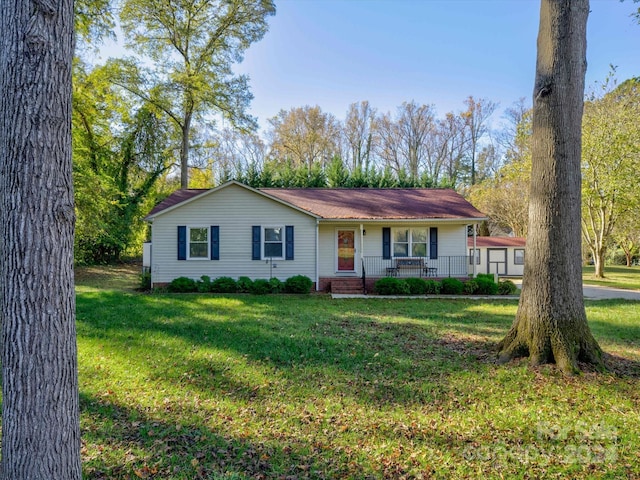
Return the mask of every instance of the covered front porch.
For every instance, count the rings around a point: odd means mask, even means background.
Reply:
[[[428,257],[407,257],[385,258],[381,256],[364,256],[360,259],[361,263],[359,273],[348,276],[340,275],[320,277],[319,282],[319,290],[324,291],[330,291],[334,293],[363,293],[372,292],[375,283],[379,278],[388,277],[408,278],[414,277],[437,280],[448,277],[454,277],[464,279],[469,277],[468,269],[469,259],[468,255],[447,255],[432,259]]]
[[[323,222],[318,224],[318,289],[322,291],[335,291],[339,287],[353,293],[358,289],[372,291],[374,283],[377,279],[390,276],[402,278],[417,277],[440,279],[447,277],[468,278],[471,263],[467,254],[467,239],[468,223],[448,221],[397,221],[349,223],[345,222]]]

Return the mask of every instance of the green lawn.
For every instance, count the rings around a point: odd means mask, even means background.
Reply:
[[[583,283],[593,285],[602,285],[616,288],[636,290],[640,290],[640,266],[634,266],[630,267],[622,266],[612,266],[606,265],[604,271],[605,279],[596,279],[594,276],[594,266],[587,266],[583,267]]]
[[[609,354],[610,374],[587,373],[577,378],[565,379],[551,366],[531,371],[523,360],[497,367],[491,349],[507,330],[516,312],[516,301],[430,300],[332,300],[325,296],[281,296],[141,295],[112,284],[108,277],[135,279],[134,273],[97,271],[90,275],[78,272],[77,309],[84,473],[86,478],[228,479],[537,478],[640,478],[640,389],[640,302],[611,301],[587,303],[588,315],[594,334]]]

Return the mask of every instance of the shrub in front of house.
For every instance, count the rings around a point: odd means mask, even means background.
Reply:
[[[170,282],[167,288],[168,291],[174,293],[189,293],[196,292],[198,289],[197,282],[191,278],[185,277],[178,277]]]
[[[431,294],[435,295],[440,293],[441,285],[439,281],[431,279],[425,281],[425,294]]]
[[[237,282],[233,278],[229,277],[219,277],[211,282],[211,291],[215,293],[236,293],[238,289]]]
[[[237,291],[240,293],[250,293],[253,282],[250,277],[244,276],[240,276],[242,277],[239,277],[236,283],[237,283]]]
[[[272,290],[269,280],[263,279],[255,279],[249,287],[249,291],[251,294],[260,295],[271,294]]]
[[[196,282],[198,292],[204,293],[211,292],[211,287],[212,283],[210,277],[205,275],[204,275],[202,276],[201,276],[200,280]]]
[[[494,274],[486,273],[479,273],[476,275],[476,279],[488,279],[494,282],[495,282],[495,278]]]
[[[503,295],[515,295],[518,290],[518,288],[513,281],[509,280],[503,280],[498,283],[498,294]]]
[[[475,294],[478,290],[479,286],[475,279],[471,279],[464,282],[464,286],[463,293],[466,294],[471,295]]]
[[[478,275],[475,281],[478,287],[475,293],[482,295],[496,295],[498,292],[498,284],[494,280],[494,276],[482,276]]]
[[[411,277],[413,278],[408,278],[404,280],[409,288],[409,293],[413,295],[424,295],[426,292],[426,281],[421,278],[415,278]]]
[[[464,285],[462,281],[456,278],[449,277],[441,280],[441,286],[440,293],[444,294],[459,295],[463,293],[464,289]]]
[[[410,294],[409,286],[405,280],[400,279],[393,277],[386,277],[380,279],[375,282],[374,287],[375,292],[381,295],[406,295]]]
[[[284,291],[288,293],[303,294],[309,294],[313,284],[312,280],[308,277],[303,275],[298,275],[288,278],[285,282],[284,287]]]
[[[284,283],[276,277],[272,277],[269,281],[270,286],[271,290],[271,293],[278,294],[283,292],[284,288]]]

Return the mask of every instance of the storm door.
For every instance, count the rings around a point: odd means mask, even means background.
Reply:
[[[337,268],[338,272],[351,272],[355,271],[355,230],[337,230]]]

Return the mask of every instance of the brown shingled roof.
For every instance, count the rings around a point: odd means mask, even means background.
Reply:
[[[482,219],[487,217],[454,191],[446,189],[383,189],[363,188],[357,189],[337,188],[266,188],[256,190],[286,203],[324,219],[361,219],[365,220],[390,219]],[[153,208],[146,218],[151,217],[167,209],[178,205],[210,190],[202,189],[188,189],[176,191]]]
[[[196,196],[205,192],[209,191],[209,189],[183,189],[172,192],[169,196],[159,203],[151,210],[147,216],[152,216],[162,211],[192,198]]]
[[[444,189],[375,189],[371,188],[351,189],[311,188],[285,189],[265,188],[260,190],[265,193],[326,219],[417,219],[436,218],[445,219],[468,218],[485,218],[484,214],[480,212],[455,191]]]
[[[501,237],[481,236],[477,236],[476,239],[476,247],[525,247],[526,242],[526,238],[520,237]],[[473,238],[469,236],[468,241],[468,246],[471,247],[473,246]]]

